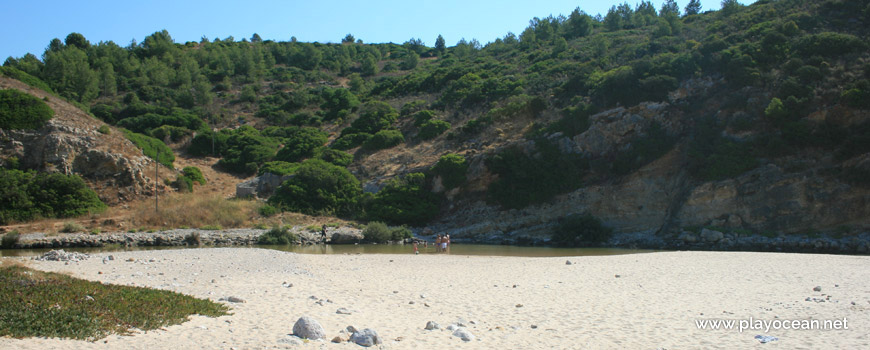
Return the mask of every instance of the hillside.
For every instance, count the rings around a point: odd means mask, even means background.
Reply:
[[[139,44],[121,47],[109,41],[93,44],[77,32],[51,41],[41,61],[34,55],[7,59],[4,66],[39,78],[64,97],[79,102],[103,122],[165,141],[191,157],[220,157],[216,168],[240,179],[267,172],[292,176],[269,200],[269,204],[285,211],[410,225],[473,240],[515,242],[546,241],[576,215],[590,215],[618,233],[634,233],[673,238],[711,228],[735,234],[855,235],[870,230],[870,48],[867,43],[870,6],[866,2],[785,0],[744,5],[724,0],[722,10],[702,13],[668,2],[659,10],[647,2],[614,6],[605,16],[593,17],[578,9],[566,16],[534,18],[527,29],[486,44],[463,40],[449,48],[440,37],[431,48],[416,38],[402,44],[363,44],[350,34],[338,44],[263,41],[258,35],[237,42],[233,37],[176,44],[167,31],[156,32]]]

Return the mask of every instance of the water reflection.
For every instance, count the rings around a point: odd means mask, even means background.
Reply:
[[[543,247],[528,247],[497,245],[463,244],[452,244],[448,252],[436,252],[434,245],[418,246],[420,254],[439,255],[439,254],[460,255],[493,256],[542,257],[580,256],[620,255],[653,252],[652,250],[620,249],[612,248],[565,248]],[[301,246],[297,245],[263,246],[241,247],[245,248],[262,248],[304,254],[414,254],[413,245],[387,244],[331,245],[318,244]],[[184,247],[128,247],[113,246],[97,248],[67,248],[63,250],[87,253],[98,253],[126,251],[177,249],[199,249]],[[30,250],[0,250],[0,256],[33,256],[41,254],[52,249],[34,249]]]

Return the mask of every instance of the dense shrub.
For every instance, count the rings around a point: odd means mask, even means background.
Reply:
[[[419,132],[417,136],[422,140],[429,140],[434,138],[440,135],[450,128],[451,124],[447,122],[442,120],[433,119],[425,121],[421,124]]]
[[[149,136],[125,130],[124,133],[126,138],[142,150],[144,155],[159,161],[159,163],[171,168],[173,167],[175,156],[171,149],[164,143],[160,140]]]
[[[258,175],[262,175],[266,173],[274,174],[280,176],[289,175],[293,173],[298,169],[301,164],[299,163],[293,163],[281,161],[273,161],[271,162],[266,162],[259,168]]]
[[[230,135],[226,140],[225,147],[219,151],[225,156],[218,163],[218,165],[231,172],[248,175],[256,173],[260,165],[269,160],[273,159],[277,151],[278,145],[278,139],[262,136],[259,131],[249,126],[244,126],[229,133]]]
[[[295,176],[283,183],[269,200],[269,204],[290,211],[294,211],[312,215],[328,214],[343,215],[350,214],[355,207],[362,190],[360,183],[347,169],[316,159],[309,159],[302,163]]]
[[[575,247],[591,244],[597,244],[605,242],[612,236],[612,229],[603,225],[599,219],[589,214],[573,214],[561,219],[556,230],[552,235],[552,241],[556,246]]]
[[[193,187],[193,180],[183,175],[178,175],[176,179],[172,184],[173,187],[180,192],[184,193],[188,193],[193,192],[194,188]]]
[[[280,213],[280,209],[277,208],[271,205],[266,204],[261,206],[257,209],[257,210],[260,215],[264,217],[270,217]]]
[[[451,152],[440,157],[438,161],[431,169],[433,174],[441,177],[443,186],[447,189],[450,189],[459,186],[465,182],[468,165],[467,160],[462,156]]]
[[[373,134],[388,127],[398,119],[398,113],[389,104],[379,101],[374,101],[366,103],[362,108],[360,115],[350,126],[357,132],[368,133]]]
[[[327,137],[326,133],[317,129],[308,127],[296,128],[294,132],[285,138],[284,146],[277,153],[274,159],[289,162],[298,162],[302,160],[313,156],[316,150],[323,146],[327,141]]]
[[[287,227],[274,226],[269,230],[260,235],[258,239],[258,244],[265,245],[285,245],[294,243],[298,241],[298,236],[291,232],[289,230]]]
[[[191,180],[191,181],[196,182],[204,186],[207,182],[199,168],[194,166],[189,166],[182,169],[183,175]]]
[[[104,210],[106,207],[94,191],[89,188],[81,178],[75,175],[66,175],[58,173],[37,173],[33,171],[25,171],[0,169],[0,224],[7,224],[13,221],[28,221],[39,217],[50,218],[62,218],[73,217]]]
[[[13,248],[19,242],[20,238],[20,234],[18,230],[13,230],[3,235],[2,240],[0,240],[0,248],[7,249]]]
[[[33,96],[18,90],[5,89],[0,91],[0,129],[12,130],[13,129],[37,129],[42,127],[54,115],[54,111],[43,101]]]
[[[399,178],[391,180],[380,190],[375,194],[373,199],[366,205],[366,213],[370,219],[384,221],[397,224],[419,225],[427,222],[438,214],[441,197],[425,189],[425,175],[421,173],[411,173]]]
[[[195,115],[178,108],[172,109],[171,115],[162,115],[155,113],[147,113],[143,115],[123,119],[118,122],[117,126],[128,129],[135,132],[142,133],[148,133],[153,129],[161,126],[168,125],[195,131],[201,129],[205,124],[199,117]]]
[[[368,141],[373,135],[366,133],[352,133],[343,135],[334,141],[331,147],[338,150],[348,150],[360,146]]]
[[[852,52],[863,50],[866,46],[865,42],[861,39],[855,36],[849,34],[832,32],[825,32],[817,34],[813,34],[802,37],[799,41],[797,45],[798,50],[802,55],[807,57],[816,55],[823,56],[836,56],[846,54]]]
[[[575,154],[564,154],[559,151],[558,146],[545,139],[540,139],[535,142],[537,150],[530,155],[517,146],[510,147],[488,158],[486,163],[490,170],[499,176],[497,180],[492,183],[488,191],[489,198],[505,208],[522,208],[531,204],[541,203],[550,199],[555,195],[572,191],[580,186],[588,168],[588,163],[582,156]]]
[[[194,133],[190,130],[182,127],[173,126],[169,125],[164,125],[150,130],[150,136],[155,138],[164,141],[178,142]]]
[[[659,123],[653,123],[647,131],[645,135],[633,138],[628,149],[620,151],[616,156],[612,164],[614,173],[620,175],[625,175],[659,158],[672,149],[676,142],[676,138],[668,135]]]
[[[393,147],[403,143],[405,140],[400,130],[382,130],[379,131],[363,143],[363,148],[371,151],[385,149]]]
[[[317,151],[315,156],[316,158],[339,166],[346,167],[353,162],[353,155],[343,151],[335,149],[327,148],[322,148]]]
[[[365,240],[371,242],[381,243],[386,242],[392,239],[392,232],[386,224],[382,222],[375,221],[367,224],[365,228],[362,231]]]
[[[102,134],[106,134],[107,135],[111,133],[109,126],[105,125],[103,125],[99,127],[97,131]]]
[[[755,157],[752,146],[749,142],[739,142],[725,137],[720,134],[721,129],[715,125],[715,122],[710,120],[699,123],[696,129],[696,133],[690,142],[688,154],[689,158],[688,172],[697,179],[708,181],[716,181],[734,177],[754,168],[758,165],[758,161]]]
[[[50,93],[53,94],[55,93],[48,84],[36,77],[18,69],[12,67],[2,66],[0,69],[0,74],[1,74],[20,81],[32,87],[37,88]]]

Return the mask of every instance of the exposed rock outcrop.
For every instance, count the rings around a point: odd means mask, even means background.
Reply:
[[[24,167],[40,171],[55,172],[78,175],[84,178],[98,194],[103,201],[111,205],[140,196],[153,193],[154,185],[152,177],[153,161],[147,157],[118,130],[111,128],[107,135],[97,131],[104,123],[86,114],[76,107],[57,97],[10,78],[0,77],[0,88],[20,90],[45,100],[55,113],[45,126],[37,130],[0,130],[0,147],[4,156],[16,156]]]

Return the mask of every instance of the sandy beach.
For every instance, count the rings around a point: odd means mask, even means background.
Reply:
[[[228,296],[243,299],[245,303],[230,303],[232,315],[215,318],[195,316],[184,324],[127,336],[113,336],[94,342],[53,339],[0,339],[1,349],[315,349],[362,348],[357,344],[329,342],[348,326],[377,330],[385,349],[661,349],[711,348],[848,349],[870,348],[870,256],[716,252],[667,252],[610,256],[542,258],[461,256],[440,254],[402,255],[307,255],[252,248],[207,248],[94,254],[85,261],[71,263],[17,259],[36,269],[60,272],[90,280],[171,290],[217,301]],[[834,330],[807,329],[729,330],[698,329],[698,322],[721,319],[774,324],[796,321],[845,319],[848,329]],[[327,340],[304,342],[290,334],[297,318],[310,315],[326,329]],[[460,322],[476,339],[464,342],[445,328]],[[774,336],[778,339],[762,345],[756,335]],[[440,323],[441,330],[424,330],[428,321]],[[348,310],[350,314],[335,313],[340,307]]]

